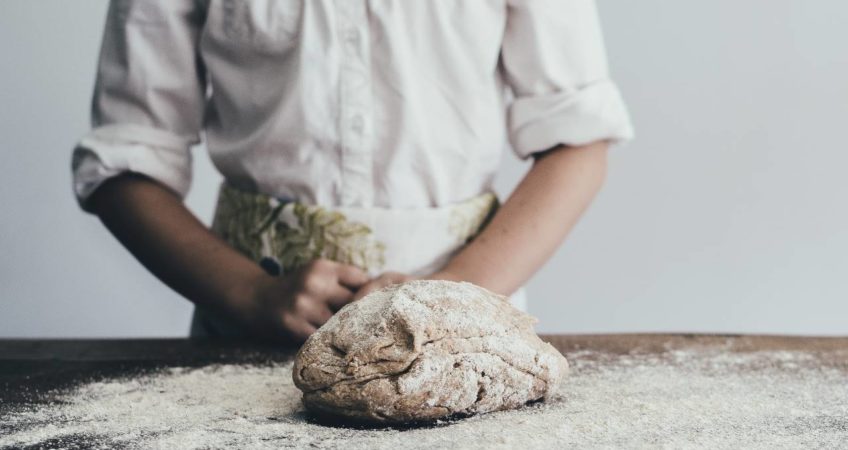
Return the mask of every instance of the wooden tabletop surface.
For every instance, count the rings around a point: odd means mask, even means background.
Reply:
[[[58,391],[95,380],[141,375],[167,367],[199,367],[215,364],[263,364],[289,361],[296,349],[275,347],[253,343],[186,339],[90,339],[56,340],[34,339],[0,339],[0,434],[15,431],[15,427],[4,426],[2,418],[22,408],[51,407]],[[632,355],[674,355],[676,351],[683,350],[690,355],[715,355],[716,351],[724,353],[765,352],[758,355],[780,355],[782,351],[814,354],[817,367],[832,368],[848,377],[848,337],[811,337],[681,334],[618,334],[613,335],[542,335],[543,339],[549,342],[573,361],[627,360]],[[844,417],[836,417],[833,427],[845,427]],[[833,432],[839,434],[846,430],[840,428]]]
[[[182,366],[196,367],[219,363],[241,363],[246,364],[288,361],[297,349],[245,342],[187,339],[0,339],[0,413],[7,406],[38,401],[43,394],[53,389],[65,387],[87,380],[140,373],[161,367]],[[848,374],[848,337],[816,337],[680,334],[602,334],[598,335],[541,335],[545,339],[566,355],[583,351],[591,351],[601,354],[657,354],[682,349],[717,348],[726,352],[747,352],[781,350],[806,352],[825,357],[820,359],[830,366],[840,368]]]
[[[201,339],[0,339],[0,365],[25,361],[30,362],[42,361],[54,363],[63,362],[157,361],[163,363],[192,363],[259,358],[279,360],[291,357],[296,349],[248,342]],[[728,351],[743,352],[781,350],[820,353],[834,353],[836,357],[846,357],[843,351],[848,350],[848,337],[820,337],[765,335],[693,334],[544,334],[540,337],[565,354],[583,350],[620,354],[629,353],[661,353],[677,349],[720,346]]]
[[[285,359],[294,353],[296,349],[274,347],[257,343],[177,338],[173,339],[0,339],[0,364],[23,361],[78,362],[140,361],[181,362],[214,362],[260,355],[272,359]],[[769,335],[668,334],[605,334],[555,335],[547,334],[540,337],[564,353],[586,350],[611,353],[660,353],[681,348],[720,346],[731,352],[743,352],[777,350],[806,351],[817,353],[836,352],[838,357],[845,357],[841,350],[848,350],[848,337],[812,337]]]

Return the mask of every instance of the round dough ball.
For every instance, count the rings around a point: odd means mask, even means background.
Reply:
[[[422,280],[391,286],[344,307],[307,340],[296,356],[293,372],[294,382],[303,393],[303,401],[307,410],[369,422],[393,423],[432,420],[449,416],[474,414],[516,408],[551,394],[568,370],[567,361],[556,349],[541,340],[533,331],[534,318],[512,307],[507,299],[472,284],[446,281]]]

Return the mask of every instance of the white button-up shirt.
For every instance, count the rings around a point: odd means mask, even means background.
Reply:
[[[632,129],[625,106],[609,74],[594,0],[114,0],[110,5],[99,62],[92,112],[93,129],[75,147],[73,162],[75,191],[81,203],[106,179],[127,171],[144,174],[184,196],[191,180],[191,147],[204,137],[213,162],[228,182],[239,188],[311,204],[398,208],[441,206],[472,197],[489,189],[504,149],[511,147],[522,159],[560,144],[579,145],[603,139],[618,141],[631,137]]]

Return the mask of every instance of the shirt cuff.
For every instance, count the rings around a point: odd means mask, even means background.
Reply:
[[[519,97],[510,105],[509,116],[510,142],[515,152],[522,160],[537,152],[547,150],[561,144],[573,146],[583,145],[602,140],[621,142],[633,139],[633,127],[624,102],[617,87],[612,81],[604,80],[583,87],[577,90],[544,95]]]
[[[98,187],[111,178],[126,172],[140,173],[162,184],[183,198],[187,194],[191,181],[191,159],[190,148],[195,142],[161,130],[135,125],[119,124],[97,128],[82,138],[73,151],[72,161],[73,189],[78,202],[83,210],[91,212],[88,200]]]

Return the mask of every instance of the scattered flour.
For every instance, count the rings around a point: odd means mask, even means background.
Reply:
[[[832,448],[848,446],[848,377],[844,368],[823,363],[811,354],[792,352],[727,353],[714,349],[667,352],[659,355],[615,355],[591,352],[567,353],[574,369],[553,400],[515,410],[438,423],[431,427],[404,429],[361,429],[333,427],[310,422],[301,407],[300,393],[291,381],[291,364],[265,366],[215,365],[197,369],[168,369],[137,377],[94,382],[58,394],[53,405],[37,405],[1,416],[0,449],[33,445],[55,448],[260,448],[304,448],[386,449],[409,448],[551,448],[567,446],[584,447]]]

